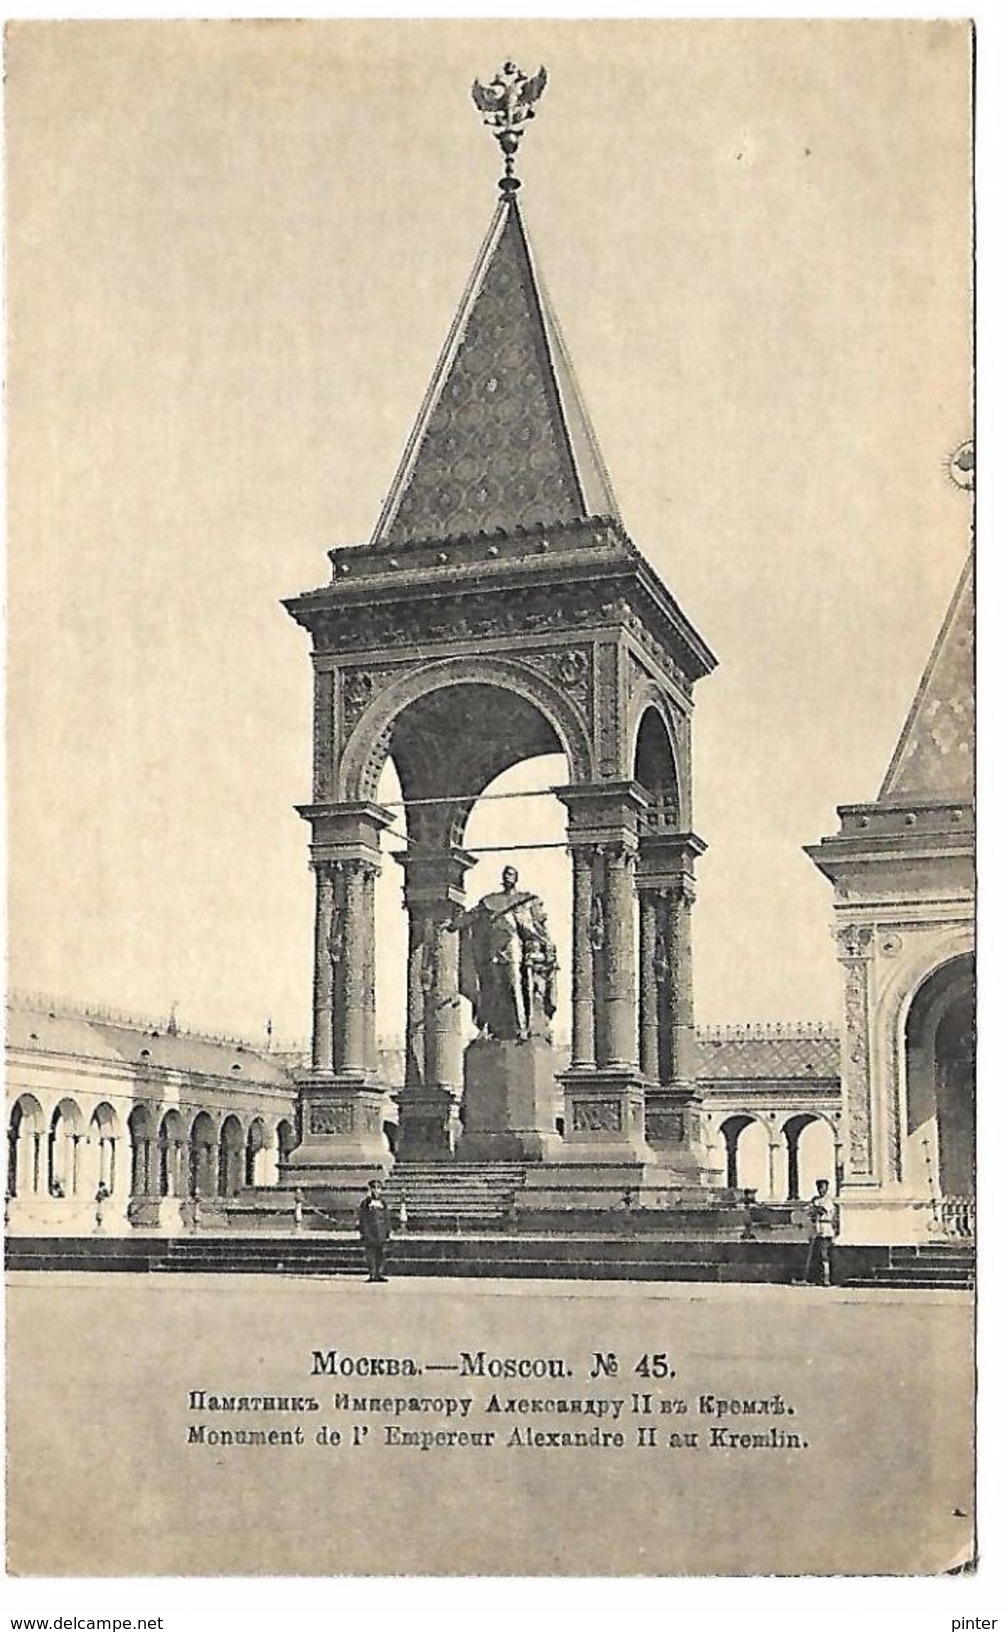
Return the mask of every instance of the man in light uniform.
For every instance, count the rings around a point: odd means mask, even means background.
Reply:
[[[805,1277],[806,1282],[812,1282],[818,1276],[820,1285],[827,1287],[832,1283],[832,1253],[839,1222],[837,1204],[829,1194],[829,1181],[821,1178],[816,1183],[816,1194],[806,1206],[809,1236],[809,1247]]]

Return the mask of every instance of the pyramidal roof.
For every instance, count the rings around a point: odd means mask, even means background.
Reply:
[[[563,524],[596,517],[620,520],[606,469],[577,387],[567,353],[533,261],[517,198],[512,193],[499,203],[374,534],[372,544],[402,544],[411,540]]]
[[[973,559],[972,551],[961,575],[948,612],[930,656],[880,792],[879,800],[897,802],[925,797],[970,800],[973,795],[975,767],[974,612]]]

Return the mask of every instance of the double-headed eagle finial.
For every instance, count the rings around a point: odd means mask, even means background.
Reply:
[[[514,160],[525,125],[535,116],[535,104],[541,96],[547,82],[546,70],[542,67],[531,77],[527,76],[512,62],[508,60],[486,86],[476,79],[472,88],[472,97],[486,124],[492,131],[504,155],[505,174],[498,184],[506,197],[517,192],[521,182],[514,176]]]

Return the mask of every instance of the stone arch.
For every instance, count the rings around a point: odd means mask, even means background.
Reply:
[[[497,657],[473,658],[444,658],[415,668],[385,686],[363,712],[353,728],[342,753],[336,784],[337,800],[366,800],[372,798],[397,720],[414,705],[442,690],[461,686],[484,687],[521,698],[540,715],[566,756],[571,782],[590,782],[594,769],[594,758],[587,724],[560,686],[519,662]]]
[[[276,1137],[279,1162],[283,1164],[297,1146],[298,1142],[297,1135],[293,1122],[288,1118],[281,1118],[276,1127]]]
[[[648,681],[641,689],[629,738],[632,747],[631,776],[652,798],[652,805],[641,817],[645,826],[677,831],[683,822],[683,785],[673,719],[665,698],[654,684]]]
[[[85,1136],[82,1114],[75,1100],[67,1097],[60,1100],[54,1109],[49,1128],[48,1188],[51,1195],[58,1198],[75,1196],[78,1192],[81,1181],[81,1145]]]
[[[157,1119],[155,1107],[141,1103],[134,1106],[127,1121],[130,1139],[131,1159],[130,1191],[132,1196],[144,1196],[156,1194],[157,1174]]]
[[[879,1111],[888,1121],[891,1162],[890,1178],[899,1179],[926,1194],[934,1194],[935,1176],[927,1171],[931,1158],[923,1148],[920,1131],[914,1129],[908,1073],[906,1031],[912,1004],[928,979],[957,960],[974,958],[975,940],[971,925],[951,926],[938,937],[930,936],[913,956],[913,947],[901,958],[890,981],[881,996],[876,1016],[876,1024],[882,1079],[889,1084]]]
[[[218,1174],[218,1132],[214,1117],[207,1110],[200,1110],[194,1116],[189,1130],[188,1147],[188,1194],[195,1198],[211,1198],[217,1194]]]
[[[272,1147],[264,1119],[259,1115],[250,1122],[245,1143],[243,1181],[247,1187],[261,1186],[272,1182],[268,1170]]]
[[[975,972],[973,956],[965,953],[941,963],[919,983],[908,1006],[903,1031],[907,1138],[920,1137],[931,1189],[945,1198],[971,1198],[975,1185]]]
[[[821,1177],[828,1178],[835,1194],[838,1187],[837,1160],[837,1128],[829,1117],[814,1111],[798,1111],[787,1117],[781,1127],[787,1153],[787,1199],[792,1202],[811,1194],[814,1180]],[[803,1149],[803,1137],[814,1124],[825,1128],[829,1135],[828,1161],[824,1161],[821,1153],[814,1172],[806,1171],[811,1162],[806,1138]]]
[[[168,1197],[183,1197],[186,1192],[186,1172],[187,1142],[185,1125],[179,1110],[170,1107],[161,1119],[158,1136],[159,1194]]]
[[[90,1195],[96,1196],[100,1187],[110,1196],[114,1195],[119,1175],[119,1156],[121,1129],[119,1117],[113,1106],[106,1101],[96,1106],[92,1113],[88,1128],[87,1153],[87,1175],[85,1188]]]
[[[758,1112],[747,1111],[730,1114],[721,1118],[718,1131],[725,1144],[726,1184],[730,1189],[747,1188],[765,1192],[768,1184],[768,1153],[770,1141],[770,1129],[764,1117]],[[758,1158],[755,1151],[746,1150],[744,1164],[740,1162],[738,1144],[749,1128],[759,1128],[763,1155]]]
[[[928,978],[946,965],[963,957],[972,958],[976,949],[973,928],[962,926],[945,932],[938,941],[933,940],[914,957],[907,957],[902,963],[885,996],[885,1008],[881,1018],[888,1020],[894,1013],[896,1025],[902,1033],[905,1028],[909,1009],[918,992]]]
[[[219,1195],[226,1197],[237,1195],[242,1186],[244,1175],[244,1164],[245,1134],[240,1118],[233,1112],[224,1118],[221,1126],[218,1149],[218,1174],[217,1189]]]
[[[13,1103],[8,1128],[8,1165],[7,1194],[12,1197],[38,1194],[43,1189],[43,1143],[46,1132],[46,1119],[40,1103],[31,1093],[24,1093]]]

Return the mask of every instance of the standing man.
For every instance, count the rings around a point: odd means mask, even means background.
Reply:
[[[391,1211],[384,1199],[382,1181],[374,1178],[369,1183],[368,1192],[358,1208],[358,1229],[363,1244],[369,1283],[387,1282],[388,1277],[383,1273],[387,1246],[392,1227]]]
[[[833,1198],[829,1196],[829,1181],[823,1178],[816,1181],[816,1194],[807,1205],[809,1237],[809,1247],[805,1278],[806,1282],[811,1282],[818,1276],[820,1285],[827,1287],[831,1285],[833,1246],[839,1223],[838,1208]]]

